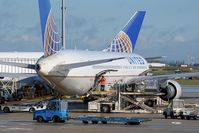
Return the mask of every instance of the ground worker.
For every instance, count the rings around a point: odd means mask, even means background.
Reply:
[[[99,81],[100,87],[101,87],[100,90],[103,91],[105,90],[106,80],[106,79],[103,75]]]

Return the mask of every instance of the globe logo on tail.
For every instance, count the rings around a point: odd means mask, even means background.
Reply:
[[[53,54],[59,51],[62,47],[61,43],[60,42],[60,38],[58,32],[56,32],[56,25],[53,18],[53,15],[50,9],[49,15],[47,19],[45,30],[44,37],[44,50],[45,56],[48,56]]]
[[[132,48],[132,44],[130,39],[126,33],[122,31],[121,30],[113,40],[109,46],[105,49],[104,50],[104,51],[111,52],[121,52],[132,53],[133,49]]]

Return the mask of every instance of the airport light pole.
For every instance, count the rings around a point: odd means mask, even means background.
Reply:
[[[66,9],[65,4],[65,0],[62,0],[62,46],[64,50],[66,47],[65,34],[65,11]]]

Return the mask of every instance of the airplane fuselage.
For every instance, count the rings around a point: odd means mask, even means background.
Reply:
[[[110,83],[121,81],[125,82],[134,77],[139,75],[148,69],[148,64],[144,58],[136,54],[121,53],[115,52],[90,51],[72,50],[65,50],[44,58],[40,58],[37,63],[39,66],[39,70],[36,71],[40,76],[49,82],[60,92],[65,95],[74,95],[78,94],[81,95],[87,93],[91,89],[94,84],[95,77],[99,72],[110,69],[117,70],[117,72],[110,72],[105,75],[107,78],[107,82]],[[95,65],[86,66],[70,69],[61,69],[57,70],[56,67],[60,65],[64,65],[88,61],[98,60],[110,58],[118,58],[120,57],[125,57],[124,59],[116,60],[107,63],[103,63]]]

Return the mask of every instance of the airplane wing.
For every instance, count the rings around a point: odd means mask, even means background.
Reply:
[[[15,78],[26,77],[39,76],[35,73],[0,73],[0,77],[8,77]]]
[[[144,59],[148,61],[147,62],[159,61],[161,59],[167,57],[165,56],[158,56],[156,57],[147,57]]]
[[[190,97],[186,96],[181,96],[180,99],[199,99],[199,96],[195,96],[191,97],[190,95]]]
[[[157,80],[161,81],[162,80],[177,79],[184,77],[192,77],[199,76],[199,72],[191,72],[193,73],[188,73],[174,74],[161,75],[153,76],[140,76],[133,78],[127,82],[127,84],[131,84],[137,82],[147,80]]]
[[[68,71],[71,69],[83,67],[88,66],[99,64],[104,63],[110,62],[116,60],[118,60],[126,58],[127,57],[120,57],[116,58],[112,58],[106,59],[97,60],[89,61],[74,63],[68,64],[64,64],[58,65],[52,69],[50,73],[52,75],[56,75],[54,74],[59,75],[61,76],[62,75],[67,75]]]
[[[54,70],[68,70],[81,67],[89,66],[98,64],[110,62],[116,60],[124,59],[126,57],[121,57],[117,58],[113,58],[105,59],[98,60],[88,61],[75,63],[67,64],[63,64],[56,66]]]
[[[35,65],[33,64],[17,63],[13,62],[5,62],[0,60],[0,65],[5,65],[14,66],[18,67],[31,69],[35,69]]]

